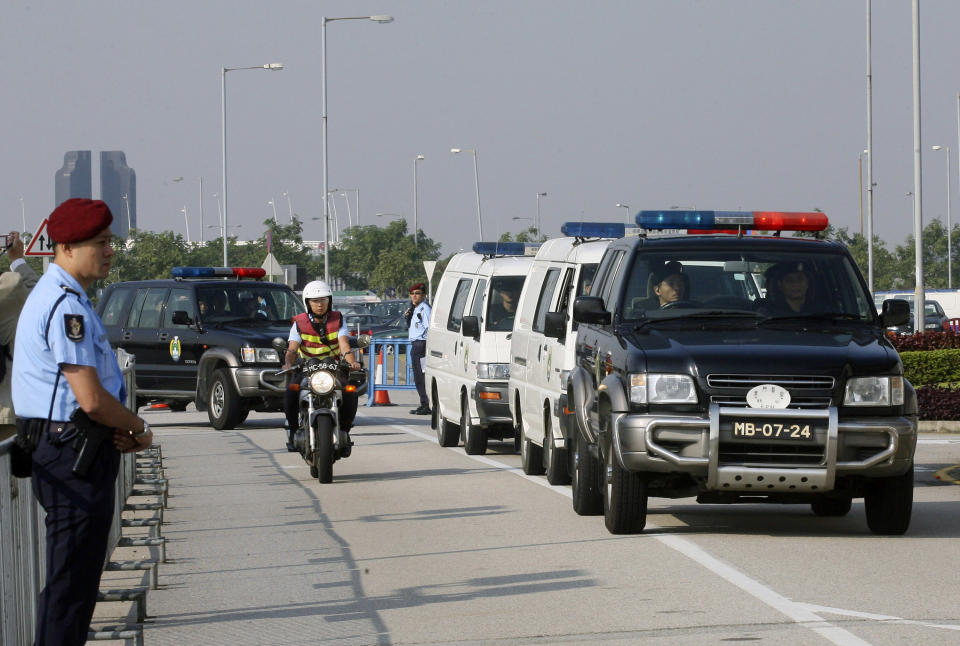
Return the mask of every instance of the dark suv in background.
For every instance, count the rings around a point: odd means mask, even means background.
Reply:
[[[125,282],[110,284],[99,298],[98,311],[104,323],[112,346],[122,348],[136,356],[137,405],[142,405],[150,400],[164,400],[175,410],[183,410],[191,400],[200,412],[206,410],[212,427],[219,429],[231,429],[244,420],[250,411],[281,411],[285,381],[274,375],[283,360],[270,345],[274,337],[287,338],[292,317],[304,311],[302,302],[289,287],[283,284],[227,278],[190,280],[176,279]]]

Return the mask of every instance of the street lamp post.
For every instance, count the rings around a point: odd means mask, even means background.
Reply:
[[[269,200],[267,204],[272,207],[273,217],[274,223],[278,225],[278,222],[275,202],[271,199],[272,200]]]
[[[20,206],[21,206],[22,226],[22,232],[24,235],[27,231],[26,226],[25,213],[24,196],[19,196]]]
[[[625,209],[625,225],[629,226],[630,206],[626,204],[622,203],[616,203],[616,207]]]
[[[334,18],[322,17],[321,26],[321,69],[322,91],[322,145],[323,163],[322,172],[324,240],[324,279],[329,285],[329,227],[328,162],[328,126],[327,103],[327,77],[326,54],[326,27],[328,22],[347,20],[370,20],[378,23],[385,24],[393,21],[393,17],[388,15],[375,15],[371,16],[340,17]]]
[[[424,155],[418,154],[414,160],[414,201],[413,205],[414,223],[414,234],[415,250],[419,251],[418,240],[418,168],[417,163],[425,159]]]
[[[537,242],[540,242],[541,237],[540,218],[540,198],[547,196],[547,192],[538,192],[536,198],[537,196],[537,205],[535,225],[536,230]]]
[[[186,236],[186,240],[188,244],[191,242],[190,238],[189,225],[186,204],[180,211],[184,216]]]
[[[478,220],[478,227],[480,239],[483,240],[481,211],[479,187],[477,151],[476,149],[471,149],[451,148],[451,153],[458,154],[462,152],[471,152],[473,157],[475,177],[476,200]]]
[[[931,147],[934,151],[945,150],[946,154],[947,168],[947,190],[946,213],[947,237],[948,246],[947,249],[948,271],[948,289],[952,289],[952,242],[951,235],[952,231],[951,212],[951,155],[949,146],[935,145]]]
[[[221,126],[222,148],[222,218],[223,240],[223,265],[228,267],[228,247],[226,234],[228,214],[227,171],[226,113],[226,97],[225,84],[226,72],[232,71],[262,69],[272,71],[279,71],[283,69],[283,65],[279,63],[269,63],[264,65],[244,67],[221,67]]]
[[[289,192],[285,191],[284,190],[283,195],[287,199],[288,207],[289,221],[292,225],[293,219],[293,214],[291,198]]]
[[[199,241],[202,245],[204,241],[203,231],[204,227],[203,216],[204,212],[203,207],[203,177],[199,175],[199,226],[198,226],[200,233]],[[184,176],[172,178],[174,182],[180,182],[184,181]]]
[[[129,198],[127,193],[123,193],[121,197],[124,201],[127,218],[128,226],[127,237],[129,240],[131,233],[131,218],[129,204]]]

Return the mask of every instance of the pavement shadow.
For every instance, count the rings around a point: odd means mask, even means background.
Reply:
[[[492,473],[502,471],[502,469],[494,467],[478,467],[476,468],[452,468],[430,469],[399,471],[367,473],[351,473],[337,474],[333,483],[324,486],[334,486],[339,483],[392,480],[403,480],[462,474],[469,474]]]

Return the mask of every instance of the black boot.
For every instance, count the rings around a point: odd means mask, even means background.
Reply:
[[[286,441],[286,447],[289,452],[297,452],[297,448],[293,442],[293,433],[291,429],[285,428],[287,440]]]

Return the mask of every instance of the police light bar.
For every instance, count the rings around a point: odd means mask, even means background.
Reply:
[[[535,256],[537,251],[541,245],[537,243],[511,242],[475,242],[472,247],[472,252],[486,256]]]
[[[636,217],[636,221],[639,226],[646,229],[726,230],[748,230],[787,231],[822,231],[828,226],[828,220],[825,214],[820,212],[758,212],[670,210],[663,211],[641,210]]]
[[[621,223],[576,222],[566,222],[561,227],[561,233],[566,236],[571,237],[594,238],[622,238],[625,234],[625,225]]]
[[[263,278],[266,274],[266,270],[262,268],[230,267],[175,267],[170,270],[173,278],[214,278],[219,277],[242,278]]]

